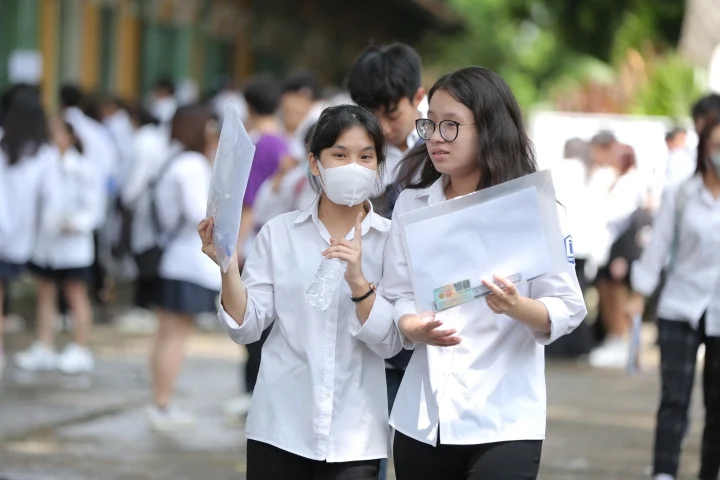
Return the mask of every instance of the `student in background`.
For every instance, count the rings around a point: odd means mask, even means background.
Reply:
[[[545,430],[546,396],[544,346],[575,329],[587,313],[572,263],[568,263],[563,272],[519,285],[495,276],[502,289],[487,278],[482,283],[493,292],[483,300],[477,300],[428,317],[418,311],[398,221],[393,221],[385,256],[384,279],[387,298],[394,302],[395,318],[406,347],[415,350],[402,381],[391,415],[391,425],[396,429],[393,453],[397,480],[444,480],[537,479]],[[398,198],[393,217],[515,179],[538,171],[533,150],[522,123],[521,111],[507,84],[495,73],[480,67],[468,67],[441,77],[430,90],[428,119],[417,120],[418,134],[428,143],[412,150],[404,161],[418,169],[408,171],[402,182],[407,185]]]
[[[66,374],[84,374],[94,371],[94,359],[88,347],[93,314],[88,288],[92,284],[94,256],[93,232],[99,212],[100,198],[104,193],[96,177],[97,173],[89,159],[83,156],[83,148],[71,125],[62,119],[56,119],[52,122],[51,131],[57,150],[52,163],[46,174],[50,179],[42,196],[40,229],[29,269],[36,278],[37,300],[38,339],[29,349],[16,355],[15,362],[20,369],[30,371],[57,370]],[[58,286],[73,315],[73,339],[59,356],[53,348],[54,322],[57,316]]]
[[[5,364],[5,356],[3,347],[4,307],[9,285],[14,280],[22,273],[31,257],[35,246],[41,195],[45,189],[48,170],[53,160],[54,151],[51,146],[46,116],[37,90],[23,88],[6,97],[6,103],[3,107],[2,130],[0,134],[0,375]]]
[[[306,162],[305,147],[304,141],[309,127],[317,121],[323,109],[323,100],[321,83],[315,75],[309,72],[298,72],[287,77],[283,83],[280,107],[280,115],[285,133],[290,157],[295,163]],[[288,165],[285,170],[291,169],[294,165]]]
[[[201,252],[201,241],[197,238],[196,225],[204,218],[212,174],[212,160],[205,155],[208,139],[208,127],[215,122],[211,109],[201,105],[189,105],[177,109],[171,124],[171,147],[168,155],[154,177],[157,187],[147,193],[155,197],[160,227],[167,240],[159,267],[155,304],[157,308],[158,325],[151,356],[154,403],[148,410],[151,426],[160,432],[192,426],[194,419],[171,403],[174,387],[184,359],[185,346],[196,315],[216,311],[216,298],[220,289],[220,278],[216,265]]]
[[[280,91],[278,85],[270,76],[259,76],[249,80],[244,89],[244,95],[248,104],[249,113],[247,124],[247,130],[254,142],[256,149],[243,203],[242,223],[240,230],[238,245],[241,247],[240,251],[246,254],[252,244],[255,234],[255,221],[253,215],[253,207],[257,193],[263,183],[275,173],[281,161],[287,154],[287,146],[280,129],[276,115],[280,99]],[[240,263],[244,260],[241,254]]]
[[[399,336],[392,320],[392,306],[382,297],[383,253],[388,236],[389,221],[374,213],[368,200],[384,164],[384,140],[380,125],[370,113],[357,106],[344,105],[324,110],[315,128],[309,148],[313,181],[320,195],[310,208],[275,217],[261,229],[241,275],[234,261],[222,278],[222,302],[219,315],[231,338],[238,344],[255,343],[274,321],[275,325],[263,349],[263,359],[247,422],[247,480],[291,479],[296,480],[376,480],[380,458],[387,457],[388,438],[383,359],[399,351]],[[324,311],[311,307],[304,297],[323,259],[338,259],[348,263],[344,278],[333,294],[330,307]],[[212,219],[207,219],[198,226],[205,252],[215,260]]]
[[[373,112],[380,120],[387,145],[387,159],[380,187],[373,193],[374,203],[377,212],[387,218],[391,218],[394,204],[399,192],[396,181],[400,160],[410,149],[424,142],[416,133],[415,122],[427,113],[425,98],[425,91],[422,87],[422,66],[420,56],[412,47],[398,42],[390,45],[369,47],[358,56],[354,63],[348,78],[348,86],[352,100],[360,106]],[[386,361],[386,373],[388,397],[388,408],[391,409],[405,370],[412,354],[411,350],[403,350],[395,357]],[[384,461],[381,467],[380,480],[385,478],[386,466]]]
[[[602,243],[607,248],[606,259],[598,271],[596,284],[600,298],[601,320],[607,334],[603,344],[591,353],[589,361],[592,366],[606,368],[626,368],[629,352],[627,335],[632,320],[627,314],[626,304],[629,296],[630,266],[639,255],[641,249],[638,241],[641,229],[651,224],[651,216],[645,209],[647,194],[646,184],[637,168],[634,150],[626,145],[619,145],[610,165],[615,172],[616,178],[602,201],[603,208],[598,212],[603,220],[604,228],[601,233]]]
[[[387,165],[382,180],[382,188],[373,195],[380,198],[376,204],[380,214],[390,218],[394,202],[398,194],[395,184],[401,159],[410,149],[424,142],[418,136],[415,129],[415,121],[427,114],[427,104],[422,86],[422,64],[419,54],[411,47],[400,42],[384,46],[373,46],[366,49],[355,61],[349,75],[348,86],[352,100],[359,105],[375,113],[382,125],[387,143]]]
[[[668,276],[657,307],[662,389],[655,434],[654,455],[654,480],[674,480],[677,476],[684,435],[687,430],[691,396],[695,380],[698,347],[705,344],[705,355],[702,385],[705,408],[705,425],[702,442],[699,480],[717,480],[720,471],[720,238],[717,234],[720,230],[720,119],[705,120],[698,145],[696,174],[687,181],[666,190],[656,218],[650,243],[632,269],[631,281],[634,292],[629,308],[629,315],[642,315],[646,298],[653,294],[660,281],[661,272],[664,268]]]

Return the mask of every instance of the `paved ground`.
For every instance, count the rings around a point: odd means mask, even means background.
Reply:
[[[195,479],[243,479],[245,462],[242,426],[227,425],[220,406],[237,392],[239,349],[222,335],[211,333],[196,334],[189,349],[190,356],[179,387],[178,403],[197,414],[198,424],[194,430],[170,435],[156,435],[147,428],[144,409],[149,399],[149,385],[146,363],[148,337],[120,335],[113,328],[98,329],[95,347],[100,365],[92,378],[66,378],[55,375],[27,376],[7,368],[0,392],[0,479],[14,480]],[[549,421],[541,474],[542,480],[624,480],[643,479],[650,457],[654,410],[657,402],[656,353],[649,346],[645,359],[647,370],[631,378],[620,372],[597,371],[575,364],[552,363],[548,367]],[[691,435],[683,461],[683,479],[691,480],[698,464],[701,408],[695,405]],[[15,350],[27,344],[30,338],[20,335],[9,338],[8,347]]]

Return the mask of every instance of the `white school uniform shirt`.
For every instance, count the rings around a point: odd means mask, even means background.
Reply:
[[[418,441],[435,446],[440,432],[440,443],[455,445],[472,445],[515,440],[541,440],[545,437],[546,415],[546,399],[544,347],[577,327],[586,315],[586,308],[573,266],[569,262],[564,272],[517,286],[520,295],[536,299],[546,305],[551,322],[551,332],[546,334],[535,331],[521,322],[492,312],[484,300],[480,299],[436,314],[436,318],[457,331],[463,342],[454,347],[439,347],[422,344],[414,345],[403,336],[404,345],[415,350],[406,371],[392,410],[391,425],[398,431]],[[385,296],[394,303],[396,321],[405,315],[418,313],[398,222],[394,221],[385,256]],[[428,188],[403,191],[398,198],[393,217],[445,201],[444,188],[448,181],[444,175]]]
[[[705,186],[701,176],[696,176],[688,180],[687,198],[679,230],[679,241],[675,263],[668,276],[660,297],[657,313],[660,318],[687,322],[696,330],[702,315],[706,312],[706,333],[711,336],[720,336],[720,199],[715,199]],[[670,255],[675,228],[675,209],[680,184],[665,190],[653,227],[653,233],[649,244],[644,250],[639,260],[635,261],[631,270],[631,282],[633,290],[649,297],[658,285],[661,271],[666,265]]]
[[[206,216],[206,209],[212,174],[212,166],[205,156],[196,152],[187,151],[179,153],[170,153],[176,156],[159,181],[154,192],[160,225],[165,233],[174,232],[181,221],[183,226],[165,248],[159,269],[159,276],[163,279],[185,281],[212,290],[219,291],[221,286],[220,272],[214,262],[202,252],[202,242],[197,232],[197,226]]]
[[[40,228],[32,262],[44,268],[56,269],[81,268],[89,267],[95,262],[93,233],[100,211],[101,199],[104,193],[97,179],[97,172],[90,160],[73,148],[61,154],[57,149],[47,174],[50,178],[47,191],[42,200]],[[63,231],[64,226],[71,228],[73,232],[69,233]]]
[[[23,155],[15,165],[9,165],[6,154],[0,148],[0,261],[18,264],[24,264],[30,260],[36,243],[39,220],[38,216],[41,199],[47,189],[49,167],[52,163],[56,150],[48,144],[40,147],[34,155]]]
[[[388,417],[384,361],[401,350],[400,338],[393,322],[393,308],[382,296],[383,256],[390,226],[389,221],[370,211],[362,223],[363,271],[366,278],[379,286],[373,307],[365,324],[360,325],[347,283],[343,280],[326,312],[314,309],[305,302],[305,295],[322,260],[321,252],[329,246],[330,235],[318,217],[318,201],[309,208],[275,217],[262,228],[244,267],[242,276],[248,295],[246,312],[241,327],[220,307],[219,316],[229,335],[238,345],[259,341],[262,332],[274,322],[274,326],[263,347],[262,362],[247,421],[246,438],[266,443],[308,459],[341,462],[386,458],[388,453]],[[346,238],[354,238],[354,228]]]
[[[102,226],[107,219],[108,199],[113,179],[115,175],[119,157],[117,149],[108,130],[100,123],[86,115],[78,107],[72,107],[65,110],[63,114],[64,119],[71,124],[83,147],[83,155],[90,160],[96,171],[97,177],[105,193],[102,198],[98,210],[99,214],[96,227]]]
[[[386,151],[386,160],[383,174],[381,179],[381,183],[375,194],[377,196],[383,193],[388,186],[394,183],[397,179],[397,170],[400,163],[405,154],[419,142],[420,138],[414,126],[406,140],[406,148],[405,152],[394,145],[387,144]],[[426,118],[428,109],[427,97],[425,97],[418,106],[418,118]]]

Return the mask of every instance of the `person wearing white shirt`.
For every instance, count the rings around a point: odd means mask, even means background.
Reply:
[[[694,153],[688,149],[686,144],[687,138],[687,133],[684,129],[676,128],[666,134],[666,144],[668,148],[668,157],[664,175],[663,189],[677,185],[691,177],[695,173],[696,167],[696,159]]]
[[[88,347],[93,314],[88,289],[93,277],[92,266],[95,258],[93,232],[99,214],[97,210],[103,193],[91,161],[82,155],[83,148],[70,124],[61,119],[56,119],[50,124],[55,145],[52,162],[45,174],[49,180],[41,201],[41,212],[37,242],[28,268],[36,278],[37,298],[38,339],[31,347],[15,355],[15,362],[20,369],[28,371],[58,370],[66,374],[90,373],[94,368],[94,359]],[[57,316],[58,287],[62,287],[62,292],[73,315],[73,338],[60,355],[56,354],[53,346],[54,338],[54,321]]]
[[[427,113],[427,103],[424,89],[422,85],[422,63],[419,54],[410,46],[400,43],[395,43],[383,46],[370,46],[361,53],[354,62],[348,78],[348,88],[352,100],[360,106],[375,113],[382,126],[387,146],[385,170],[380,183],[371,196],[376,212],[387,218],[391,218],[394,204],[400,191],[396,183],[400,161],[404,155],[423,141],[419,137],[415,128],[415,121]],[[386,361],[386,377],[388,393],[388,409],[391,409],[405,370],[412,355],[411,351],[403,350],[395,357]],[[387,467],[384,461],[379,480],[385,480]]]
[[[53,160],[54,150],[51,146],[46,117],[38,91],[29,90],[18,90],[9,101],[3,119],[3,134],[0,138],[0,375],[6,362],[3,347],[3,329],[4,323],[3,306],[8,285],[23,273],[35,247],[40,200],[47,187],[47,171]]]
[[[393,307],[382,297],[383,255],[390,227],[389,221],[376,214],[367,200],[377,182],[384,162],[384,142],[382,129],[371,113],[357,106],[345,105],[326,109],[316,124],[309,150],[314,183],[322,185],[322,193],[310,208],[277,216],[261,229],[241,275],[235,261],[222,276],[222,303],[219,315],[231,338],[238,344],[254,343],[274,320],[275,324],[263,348],[260,371],[247,420],[247,480],[293,479],[298,480],[377,479],[379,460],[388,456],[387,409],[383,359],[394,355],[401,347],[399,334],[393,322]],[[304,298],[321,262],[346,262],[345,281],[334,290],[327,310],[315,309]],[[206,254],[215,259],[211,218],[198,226]]]
[[[384,131],[387,144],[387,166],[379,189],[372,195],[380,199],[375,203],[379,213],[390,218],[393,205],[398,193],[395,184],[401,159],[408,151],[422,142],[415,130],[415,121],[427,113],[427,101],[422,83],[422,64],[419,54],[410,46],[400,43],[395,43],[383,46],[371,46],[361,53],[355,61],[348,78],[348,86],[352,100],[359,105],[373,112],[379,118]]]
[[[720,152],[720,119],[708,121],[700,136],[696,174],[689,180],[666,191],[656,218],[650,243],[631,270],[631,282],[634,292],[629,309],[631,315],[643,315],[644,301],[657,289],[662,269],[667,271],[667,279],[657,308],[662,390],[655,434],[654,473],[656,480],[673,480],[677,476],[684,432],[687,428],[689,406],[694,383],[698,348],[701,344],[705,345],[703,388],[705,408],[705,426],[702,443],[699,480],[716,480],[720,472]]]
[[[169,153],[154,178],[155,186],[146,192],[154,202],[163,251],[158,269],[154,303],[157,309],[158,327],[151,355],[154,404],[148,410],[150,423],[155,430],[164,431],[190,427],[194,422],[193,418],[171,404],[174,386],[184,357],[184,349],[196,314],[216,312],[216,302],[221,286],[219,273],[214,263],[201,252],[202,245],[196,233],[196,225],[204,219],[212,175],[212,163],[205,153],[214,120],[211,109],[202,105],[191,105],[178,108],[171,123],[171,139],[173,143]]]
[[[597,213],[604,227],[598,234],[599,240],[598,245],[602,246],[602,259],[596,281],[599,294],[603,325],[607,333],[604,344],[593,351],[588,360],[592,366],[604,368],[623,368],[627,365],[629,352],[626,338],[632,319],[627,315],[626,307],[629,291],[630,265],[638,257],[642,248],[642,230],[651,224],[652,216],[645,208],[648,192],[642,176],[636,167],[636,157],[632,147],[618,144],[616,160],[610,165],[614,172],[615,179],[606,194],[601,198],[602,207]]]
[[[571,260],[563,272],[516,286],[502,277],[482,280],[492,293],[484,299],[468,303],[433,315],[418,311],[398,222],[394,220],[385,257],[385,293],[394,304],[394,315],[406,346],[415,350],[400,387],[391,416],[391,425],[395,428],[394,457],[397,480],[537,479],[546,422],[546,390],[544,374],[544,346],[573,330],[584,319],[586,309]],[[426,150],[415,149],[406,159],[419,167],[421,172],[410,171],[402,183],[409,182],[398,198],[393,217],[493,186],[538,171],[533,151],[522,124],[520,108],[506,83],[497,74],[480,67],[468,67],[441,77],[430,90],[428,118],[417,121],[418,135],[426,140]],[[454,255],[451,251],[437,255]]]

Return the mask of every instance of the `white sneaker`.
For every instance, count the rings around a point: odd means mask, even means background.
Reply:
[[[56,352],[51,348],[37,341],[27,349],[14,355],[14,361],[19,369],[31,372],[54,371],[57,367],[58,358]]]
[[[623,338],[610,338],[600,347],[591,352],[589,358],[589,362],[591,366],[599,368],[626,368],[629,358],[629,345]]]
[[[245,394],[241,396],[227,401],[224,405],[224,409],[227,421],[233,423],[238,421],[239,419],[247,414],[250,408],[251,400],[251,394]]]
[[[147,411],[150,423],[153,430],[160,432],[167,432],[187,429],[193,426],[195,422],[193,417],[179,410],[169,407],[162,409],[156,406],[150,406]]]
[[[70,342],[60,356],[57,363],[57,367],[60,372],[70,375],[89,373],[93,371],[95,367],[94,360],[92,354],[88,348]]]
[[[675,477],[672,476],[668,474],[658,474],[653,477],[653,480],[675,480]]]

